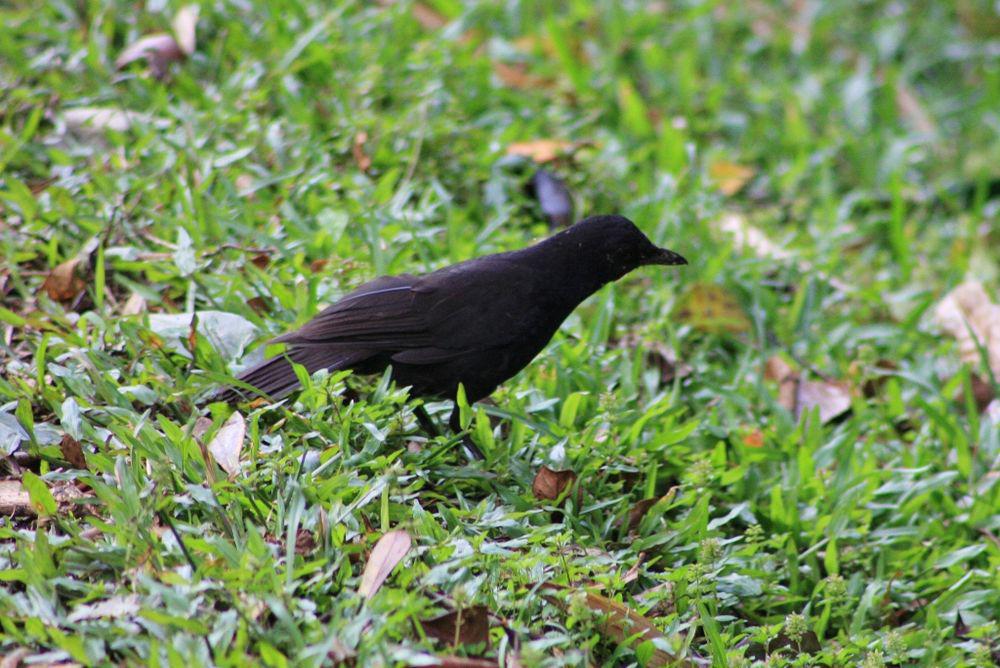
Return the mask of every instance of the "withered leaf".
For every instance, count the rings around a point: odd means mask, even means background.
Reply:
[[[991,301],[982,284],[976,281],[969,281],[958,286],[945,296],[937,306],[935,312],[935,319],[940,326],[957,341],[961,360],[974,368],[980,368],[983,361],[981,350],[985,351],[988,366],[995,376],[1000,377],[1000,305]]]
[[[364,131],[360,131],[355,136],[352,145],[352,154],[357,165],[361,171],[366,172],[372,167],[372,160],[365,152],[365,145],[368,140],[368,134]]]
[[[452,647],[462,644],[489,644],[489,611],[487,607],[482,605],[476,605],[449,612],[427,620],[419,621],[426,635]]]
[[[24,488],[19,480],[0,480],[0,515],[5,517],[35,515],[35,511],[32,506],[29,493]]]
[[[851,390],[845,383],[829,381],[815,381],[803,380],[799,382],[795,410],[796,418],[814,408],[818,408],[820,422],[826,423],[851,409]]]
[[[61,302],[69,302],[76,298],[85,287],[85,280],[79,275],[82,271],[81,258],[77,257],[59,264],[51,270],[42,285],[42,289],[46,292],[51,299]]]
[[[617,643],[631,646],[649,640],[668,638],[649,619],[636,612],[624,604],[593,593],[553,583],[545,583],[544,588],[557,591],[566,591],[573,595],[583,596],[587,607],[603,616],[599,629],[602,634]],[[689,667],[693,665],[689,661],[680,659],[655,646],[653,652],[645,665],[654,668],[665,666],[680,666]],[[569,604],[561,597],[553,596],[546,599],[564,610],[568,610]]]
[[[137,315],[144,312],[147,308],[147,304],[145,298],[137,292],[132,292],[129,297],[124,303],[121,308],[121,315],[126,316]]]
[[[240,455],[244,442],[246,430],[245,420],[240,412],[236,410],[226,421],[213,437],[207,448],[218,465],[231,477],[235,476],[240,470]]]
[[[536,75],[530,73],[526,65],[522,64],[509,64],[501,62],[493,62],[494,72],[502,83],[511,88],[526,90],[548,89],[554,86],[554,80]]]
[[[196,46],[196,27],[200,11],[200,6],[192,4],[182,7],[176,14],[172,22],[172,27],[175,39],[178,47],[182,53],[188,56],[194,53]]]
[[[87,470],[87,463],[80,442],[68,434],[64,434],[60,443],[60,450],[63,457],[73,468]]]
[[[576,146],[573,142],[555,139],[537,139],[529,141],[512,143],[507,148],[507,154],[519,156],[528,158],[539,164],[550,162],[564,154],[569,152]]]
[[[534,478],[532,486],[532,490],[537,499],[554,500],[558,499],[569,486],[573,484],[577,476],[572,470],[555,470],[543,465]]]
[[[402,529],[389,532],[382,536],[373,548],[365,567],[358,590],[359,594],[370,600],[381,587],[391,572],[402,559],[410,549],[412,542],[408,533]]]
[[[709,175],[724,195],[730,196],[740,191],[747,182],[755,173],[754,168],[723,160],[718,160],[709,165]]]
[[[116,68],[121,69],[133,62],[144,59],[148,64],[153,77],[161,78],[165,75],[170,64],[183,59],[185,55],[174,36],[166,33],[157,33],[142,37],[132,44],[125,48],[115,61]]]
[[[727,333],[734,334],[744,333],[750,330],[751,323],[736,297],[722,286],[704,283],[699,283],[690,287],[678,307],[677,316],[683,321],[701,331],[717,334]]]

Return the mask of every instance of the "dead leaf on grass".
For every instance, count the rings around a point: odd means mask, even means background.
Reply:
[[[506,148],[507,155],[513,155],[528,158],[539,164],[550,162],[573,151],[577,145],[573,142],[556,139],[538,139],[529,141],[512,143]]]
[[[969,281],[958,286],[946,295],[936,307],[934,316],[937,323],[957,341],[961,360],[973,368],[981,368],[983,357],[980,347],[985,351],[988,365],[993,374],[1000,377],[1000,305],[991,301],[982,284],[976,281]]]
[[[88,469],[86,460],[80,442],[68,434],[64,434],[60,442],[60,450],[63,457],[73,468],[84,470]]]
[[[147,307],[147,303],[144,297],[137,292],[132,292],[121,308],[121,315],[126,316],[137,315],[146,311]]]
[[[411,12],[415,20],[424,28],[428,30],[436,30],[446,26],[449,22],[447,18],[435,9],[422,2],[414,2],[411,7]]]
[[[754,176],[755,172],[754,168],[723,160],[716,160],[709,167],[709,175],[724,195],[729,196],[733,195],[740,191],[749,180]]]
[[[722,286],[704,283],[700,283],[691,286],[680,302],[677,314],[678,318],[700,331],[717,334],[727,333],[732,334],[739,334],[747,332],[751,329],[751,322],[736,297]]]
[[[116,69],[121,69],[134,62],[141,60],[145,60],[149,66],[150,71],[156,79],[162,79],[166,74],[170,64],[186,57],[173,35],[165,33],[156,33],[141,37],[123,50],[115,60]]]
[[[842,414],[851,408],[852,389],[847,383],[839,381],[818,381],[806,380],[781,357],[776,355],[768,359],[765,368],[765,379],[777,382],[779,386],[778,403],[798,419],[807,411],[817,407],[821,423],[826,423]]]
[[[476,605],[443,614],[428,620],[420,621],[421,627],[426,635],[452,647],[463,644],[489,644],[489,611],[487,607],[482,605]]]
[[[369,600],[374,596],[392,571],[399,563],[410,549],[412,541],[408,533],[402,530],[390,531],[382,536],[373,548],[365,567],[358,593]]]
[[[543,465],[534,478],[532,486],[532,490],[536,498],[544,500],[558,500],[569,486],[573,484],[577,476],[572,470],[555,470]]]
[[[236,410],[226,421],[215,434],[207,447],[216,463],[232,478],[240,471],[240,454],[245,440],[246,426],[244,418],[240,412]]]
[[[200,11],[200,6],[192,4],[183,7],[179,10],[172,21],[172,27],[174,36],[178,46],[183,54],[189,56],[194,53],[196,46],[196,27]]]
[[[365,152],[365,145],[368,140],[368,134],[364,131],[360,131],[355,136],[352,145],[352,154],[356,164],[361,171],[366,172],[372,167],[372,160]]]
[[[8,517],[15,516],[27,516],[36,514],[31,504],[30,495],[23,487],[20,480],[0,480],[0,516]]]
[[[643,642],[658,639],[666,640],[667,636],[661,631],[647,618],[633,610],[624,604],[590,592],[553,583],[546,583],[543,587],[550,590],[568,592],[570,596],[582,596],[587,607],[593,611],[602,615],[603,619],[598,628],[602,634],[617,643],[631,646]],[[655,668],[663,666],[682,666],[689,667],[693,665],[655,646],[645,666]],[[548,600],[561,609],[569,610],[569,603],[560,596],[546,596]]]
[[[86,284],[81,275],[83,271],[82,258],[76,257],[60,264],[51,270],[42,285],[42,289],[46,292],[51,299],[64,303],[73,301],[85,288]]]
[[[553,87],[555,82],[549,78],[531,74],[526,65],[520,63],[516,64],[509,64],[501,62],[494,62],[493,69],[497,77],[505,86],[521,90],[532,90],[549,89]]]

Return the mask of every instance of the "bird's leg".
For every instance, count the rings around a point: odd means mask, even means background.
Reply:
[[[485,460],[485,456],[479,448],[473,441],[471,437],[467,432],[462,435],[462,442],[472,459]],[[463,432],[461,425],[460,411],[457,402],[453,404],[453,409],[449,421],[449,426],[453,433],[460,434]]]
[[[425,406],[421,404],[414,408],[414,413],[422,429],[426,432],[429,437],[434,438],[441,435],[438,427],[427,412]]]

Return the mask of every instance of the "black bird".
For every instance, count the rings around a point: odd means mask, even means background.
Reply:
[[[303,326],[272,341],[287,344],[286,352],[242,373],[238,379],[269,398],[282,398],[299,385],[290,361],[303,365],[310,374],[320,369],[350,369],[359,374],[378,374],[391,364],[393,378],[399,386],[411,386],[411,395],[455,399],[460,382],[470,404],[485,397],[527,365],[544,347],[570,312],[596,290],[643,265],[680,265],[688,262],[675,252],[655,246],[628,218],[615,215],[592,216],[528,248],[468,260],[422,276],[405,275],[377,277],[328,307]],[[215,398],[230,402],[254,393],[230,387]],[[421,406],[416,415],[425,429],[436,431]],[[457,405],[449,423],[454,432],[460,431]]]

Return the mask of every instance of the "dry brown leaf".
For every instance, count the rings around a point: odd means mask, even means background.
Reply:
[[[677,487],[671,487],[663,497],[658,497],[643,499],[635,503],[629,511],[627,527],[629,531],[633,531],[638,528],[649,509],[661,501],[669,503],[673,500],[677,492]]]
[[[755,172],[754,168],[723,160],[717,160],[709,166],[709,175],[724,195],[730,196],[740,191],[749,180],[754,176]]]
[[[133,62],[140,60],[146,60],[153,75],[157,78],[161,78],[165,75],[170,64],[183,59],[185,55],[174,36],[166,33],[157,33],[142,37],[132,44],[125,48],[115,61],[116,68],[121,69]]]
[[[572,151],[576,145],[570,141],[555,139],[537,139],[529,141],[512,143],[507,148],[507,154],[525,157],[530,159],[539,164],[550,162],[564,154]]]
[[[779,386],[779,404],[794,415],[797,420],[803,413],[818,407],[820,422],[825,423],[851,409],[852,388],[846,383],[835,381],[813,381],[803,379],[782,357],[775,355],[768,359],[765,366],[765,379],[777,382]]]
[[[935,309],[935,319],[940,326],[957,341],[961,360],[974,368],[980,368],[982,357],[979,347],[985,349],[989,367],[994,375],[1000,377],[1000,305],[993,303],[980,282],[971,281],[959,285],[944,297]]]
[[[22,516],[35,515],[36,513],[31,504],[29,493],[23,487],[20,480],[0,480],[0,516],[8,517],[13,516]]]
[[[365,152],[365,145],[368,140],[368,134],[364,131],[360,131],[355,136],[352,145],[352,154],[357,165],[361,171],[366,172],[372,167],[372,160]]]
[[[64,434],[60,443],[60,450],[63,457],[73,468],[84,470],[88,469],[87,464],[80,442],[68,434]]]
[[[905,81],[897,80],[895,100],[897,108],[901,116],[918,132],[924,135],[937,135],[937,127],[925,109],[916,92],[907,85]]]
[[[825,423],[848,411],[851,407],[851,389],[846,383],[830,381],[817,381],[801,380],[798,385],[798,389],[795,414],[796,419],[806,412],[817,407],[821,423]]]
[[[82,270],[81,263],[81,258],[77,257],[66,261],[53,268],[42,284],[42,288],[52,300],[63,302],[69,302],[76,298],[85,288],[85,281],[80,275]]]
[[[377,592],[392,571],[410,549],[412,542],[408,532],[401,530],[396,530],[384,534],[375,545],[366,564],[358,590],[359,594],[370,600]]]
[[[603,620],[599,627],[601,633],[617,643],[631,646],[644,641],[658,639],[667,639],[666,635],[661,631],[647,618],[621,603],[593,593],[553,583],[545,583],[544,587],[552,590],[569,592],[573,595],[583,596],[587,607],[603,616]],[[652,654],[645,665],[654,668],[665,666],[693,666],[690,662],[680,659],[655,646]],[[568,603],[558,597],[546,597],[553,603],[564,610],[569,608]]]
[[[714,284],[698,283],[690,287],[680,303],[677,315],[684,322],[701,331],[718,334],[725,333],[738,334],[748,332],[751,328],[750,321],[736,297],[723,287]]]
[[[638,579],[639,574],[641,567],[645,560],[646,554],[645,552],[640,552],[637,557],[637,561],[627,570],[622,579],[622,582],[626,584],[630,583]]]
[[[800,260],[795,260],[793,254],[775,243],[758,228],[752,225],[740,214],[729,212],[720,217],[715,224],[715,228],[732,238],[736,250],[742,252],[749,251],[762,258],[772,259],[782,261],[792,261],[799,270],[804,273],[814,272],[833,287],[841,291],[845,292],[850,290],[849,286],[837,278],[814,269],[811,263]]]
[[[543,465],[533,480],[532,489],[536,498],[546,500],[557,500],[576,479],[576,474],[571,470],[555,470]]]
[[[470,657],[444,656],[433,657],[433,663],[422,663],[419,665],[428,666],[431,668],[496,668],[498,663],[494,660],[490,660]]]
[[[487,607],[482,605],[476,605],[443,614],[432,619],[420,622],[422,629],[426,635],[452,647],[462,644],[489,644],[489,611]]]
[[[511,88],[526,90],[548,89],[554,87],[554,80],[531,74],[526,66],[522,64],[508,64],[501,62],[493,62],[494,72],[502,83]]]
[[[162,119],[155,119],[151,116],[138,112],[116,108],[94,107],[78,107],[63,111],[61,117],[66,129],[84,138],[99,137],[106,130],[125,132],[135,123],[154,123],[158,125],[163,125]]]
[[[200,11],[200,6],[192,4],[181,8],[174,17],[172,24],[172,28],[177,45],[182,53],[188,56],[194,53],[196,46],[196,27]]]
[[[447,25],[449,21],[446,17],[433,8],[421,2],[414,2],[411,7],[411,11],[414,18],[423,28],[430,30],[437,30]]]
[[[146,311],[147,307],[147,303],[144,297],[136,292],[132,292],[121,308],[121,314],[124,316],[138,315]]]
[[[236,410],[226,421],[213,437],[207,448],[218,465],[232,478],[240,471],[240,454],[243,446],[246,430],[245,420],[240,412]]]

